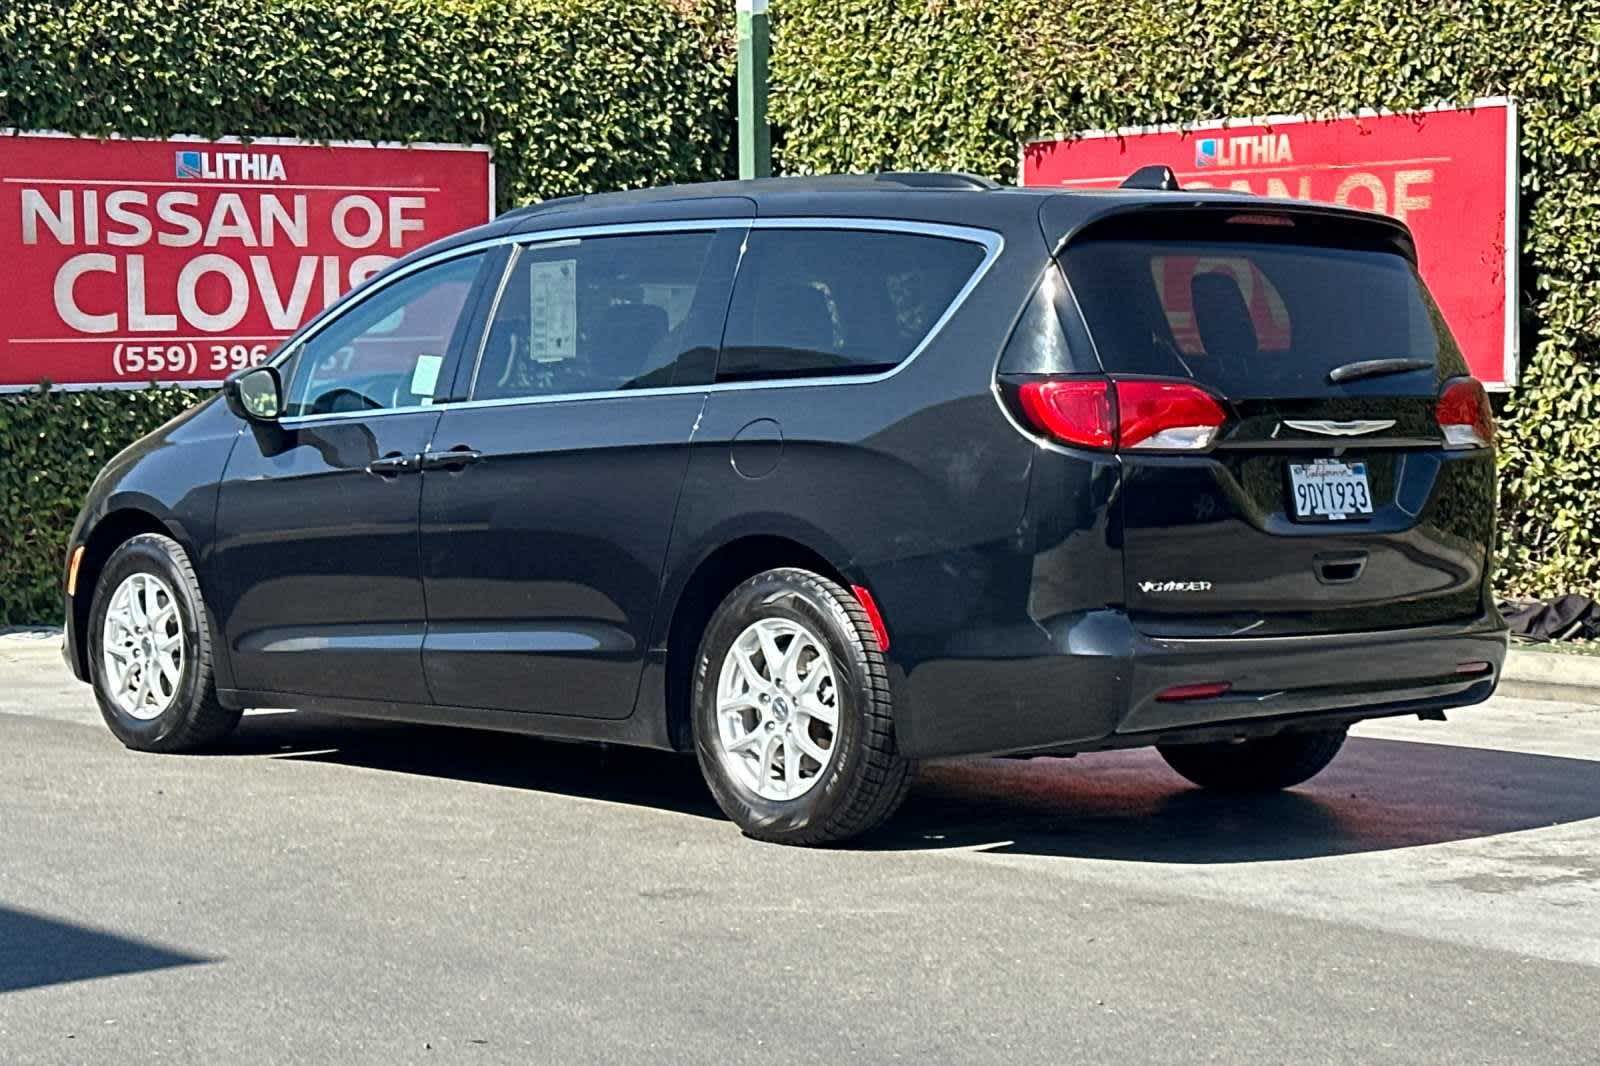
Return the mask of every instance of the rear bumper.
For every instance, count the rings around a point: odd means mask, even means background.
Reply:
[[[1492,615],[1467,623],[1349,634],[1254,638],[1169,639],[1141,635],[1120,612],[1101,611],[1062,619],[1047,628],[1049,650],[1023,657],[937,660],[923,664],[905,678],[909,706],[901,745],[912,756],[1087,751],[1147,744],[1258,735],[1399,714],[1430,713],[1481,702],[1494,693],[1506,655],[1507,637],[1504,621]],[[1165,702],[1158,696],[1176,685],[1229,682],[1224,696]],[[1489,669],[1468,675],[1458,672],[1463,663],[1487,663]]]

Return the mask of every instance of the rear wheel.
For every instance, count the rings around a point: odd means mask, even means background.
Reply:
[[[717,610],[704,633],[696,666],[693,697],[696,751],[703,774],[720,806],[748,835],[775,842],[810,845],[840,841],[875,828],[894,812],[910,787],[915,765],[897,752],[886,667],[867,617],[856,598],[837,584],[809,571],[786,568],[766,571],[733,590]]]
[[[212,671],[210,630],[198,583],[188,557],[179,544],[164,535],[146,534],[129,539],[108,560],[96,585],[89,626],[91,676],[98,703],[109,729],[128,747],[144,751],[181,752],[209,746],[226,737],[236,727],[241,714],[218,703]]]
[[[1172,769],[1195,784],[1210,789],[1233,792],[1266,792],[1284,789],[1307,781],[1329,765],[1341,748],[1346,736],[1346,729],[1297,732],[1246,741],[1159,746],[1158,750]]]

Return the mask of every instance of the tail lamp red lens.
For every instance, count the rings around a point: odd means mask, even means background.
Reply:
[[[1023,413],[1035,428],[1068,445],[1102,450],[1125,449],[1164,451],[1202,451],[1210,447],[1228,418],[1219,400],[1201,387],[1183,382],[1143,379],[1062,378],[1027,382],[1020,386],[1018,397]]]
[[[1112,449],[1115,445],[1115,424],[1113,420],[1109,382],[1099,379],[1058,379],[1027,382],[1020,387],[1019,400],[1024,413],[1035,427],[1065,444],[1097,449]]]
[[[1444,385],[1436,405],[1436,416],[1447,446],[1451,448],[1486,448],[1493,444],[1495,433],[1493,414],[1486,391],[1481,383],[1473,377],[1453,379]]]
[[[1118,409],[1118,443],[1121,448],[1191,451],[1209,448],[1227,418],[1218,400],[1203,389],[1187,383],[1143,380],[1120,380],[1114,383]]]

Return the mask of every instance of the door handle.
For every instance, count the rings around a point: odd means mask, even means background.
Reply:
[[[420,456],[394,452],[372,461],[365,468],[368,473],[384,478],[392,478],[401,474],[420,469],[419,462]]]
[[[1319,581],[1325,584],[1345,584],[1357,580],[1362,574],[1368,559],[1368,553],[1363,551],[1321,553],[1314,557],[1314,571]]]
[[[420,457],[421,468],[425,470],[443,469],[450,470],[458,470],[481,460],[483,456],[482,452],[465,445],[458,445],[445,452],[427,452]]]

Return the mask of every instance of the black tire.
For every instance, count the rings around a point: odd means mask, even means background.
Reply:
[[[169,753],[192,751],[212,746],[230,734],[239,722],[242,712],[223,707],[218,701],[212,666],[212,629],[193,568],[181,545],[166,536],[142,533],[121,545],[108,560],[96,584],[88,629],[90,673],[97,701],[108,727],[125,746],[136,750]],[[123,581],[139,572],[155,575],[172,592],[183,637],[183,659],[169,707],[154,717],[142,720],[119,707],[106,674],[104,650],[105,619],[111,599]]]
[[[840,842],[870,831],[890,817],[903,800],[915,776],[915,763],[898,754],[887,670],[869,619],[857,599],[836,583],[806,570],[782,567],[752,577],[729,594],[709,621],[700,645],[693,681],[693,722],[696,752],[702,772],[721,809],[750,837],[797,846]],[[718,677],[731,646],[747,628],[762,618],[782,618],[804,625],[825,647],[832,661],[838,722],[833,731],[831,756],[809,791],[790,800],[766,799],[730,773],[721,758],[716,706]]]
[[[1309,780],[1328,766],[1341,749],[1346,737],[1346,729],[1295,732],[1247,741],[1158,746],[1158,750],[1171,768],[1194,784],[1213,790],[1240,793],[1256,793],[1282,790]]]

